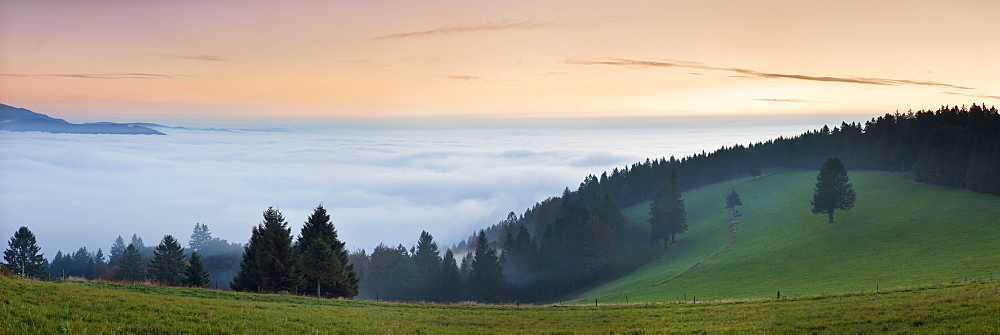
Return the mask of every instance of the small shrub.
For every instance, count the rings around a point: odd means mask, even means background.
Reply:
[[[0,264],[0,276],[7,277],[9,277],[14,275],[12,271],[6,267],[4,265]]]

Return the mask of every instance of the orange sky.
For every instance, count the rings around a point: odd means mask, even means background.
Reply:
[[[618,116],[648,116],[798,113],[881,113],[908,109],[933,108],[943,104],[1000,103],[1000,0],[940,1],[504,1],[179,1],[0,1],[0,102],[76,121],[255,120],[279,117],[287,119]]]

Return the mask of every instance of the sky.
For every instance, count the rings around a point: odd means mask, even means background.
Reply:
[[[642,1],[280,1],[107,1],[0,1],[0,102],[73,121],[139,121],[175,124],[279,123],[293,124],[476,120],[597,118],[699,117],[841,113],[870,115],[951,105],[1000,102],[1000,28],[995,21],[1000,2],[992,0],[829,1],[813,0],[718,1],[714,0]]]

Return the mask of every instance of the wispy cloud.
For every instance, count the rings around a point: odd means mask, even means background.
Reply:
[[[227,61],[228,59],[222,56],[210,54],[188,54],[166,53],[143,53],[142,56],[147,56],[164,58],[179,59],[188,60],[211,61],[219,62],[220,61]]]
[[[803,103],[820,103],[824,101],[820,101],[801,99],[776,98],[759,98],[757,99],[749,99],[755,101],[778,102]]]
[[[991,99],[995,99],[1000,100],[1000,95],[978,94],[971,94],[956,92],[940,92],[944,94],[955,95],[966,96],[982,98]]]
[[[483,79],[482,78],[478,76],[458,75],[452,75],[450,76],[445,76],[445,78],[449,79],[466,81]]]
[[[92,79],[173,79],[181,76],[145,73],[75,73],[53,74],[5,74],[0,74],[0,76],[13,77],[42,78],[69,78]]]
[[[485,31],[510,30],[515,29],[535,29],[545,27],[552,23],[546,22],[535,22],[531,19],[517,21],[513,20],[505,20],[494,22],[489,22],[477,24],[456,26],[446,26],[428,30],[388,34],[379,36],[372,38],[375,40],[382,40],[421,37],[458,33]]]
[[[857,84],[891,86],[917,85],[942,87],[954,89],[969,90],[974,88],[932,81],[921,81],[901,79],[874,78],[868,77],[844,77],[816,76],[800,74],[789,74],[775,73],[739,68],[731,68],[711,66],[696,62],[671,60],[665,61],[654,61],[614,58],[603,58],[601,59],[568,59],[565,63],[580,65],[598,65],[666,68],[688,68],[705,70],[726,71],[737,73],[750,78],[783,79],[790,79],[825,82],[833,82]]]

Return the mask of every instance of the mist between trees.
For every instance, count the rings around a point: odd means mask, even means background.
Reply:
[[[937,110],[887,114],[862,124],[853,123],[806,132],[802,135],[746,145],[736,145],[688,157],[651,159],[595,176],[587,176],[575,191],[566,188],[561,195],[545,199],[519,215],[512,212],[498,223],[477,232],[442,252],[430,233],[422,232],[414,246],[380,244],[369,252],[363,249],[347,253],[322,205],[316,208],[295,240],[280,211],[269,207],[247,245],[212,238],[207,225],[196,224],[189,244],[179,258],[167,235],[156,248],[147,246],[135,234],[128,245],[120,235],[113,243],[106,262],[102,248],[93,253],[85,248],[69,253],[58,251],[50,264],[37,249],[33,258],[26,234],[19,230],[9,243],[16,259],[5,259],[8,268],[17,274],[22,268],[26,276],[55,279],[70,276],[121,280],[126,252],[135,264],[146,266],[167,258],[191,268],[195,251],[211,277],[208,287],[256,292],[284,292],[311,295],[386,300],[433,301],[533,302],[557,300],[564,295],[617,277],[670,250],[669,243],[684,236],[682,191],[733,178],[760,175],[761,168],[818,169],[829,157],[839,157],[836,163],[853,168],[907,174],[916,181],[1000,195],[1000,115],[995,107],[975,105],[968,107],[942,107]],[[626,227],[620,209],[651,200],[649,225],[641,228]],[[177,278],[197,277],[186,275],[168,279],[158,274],[165,267],[158,264],[155,270],[130,279],[189,285]],[[832,208],[849,209],[845,202],[813,209],[832,216]],[[728,199],[727,207],[739,205],[737,197]]]

